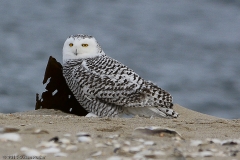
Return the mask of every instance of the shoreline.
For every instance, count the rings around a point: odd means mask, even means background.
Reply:
[[[175,104],[173,109],[181,115],[177,119],[149,118],[136,117],[132,118],[89,118],[77,116],[50,109],[42,109],[31,111],[8,114],[0,114],[0,125],[1,123],[0,139],[2,134],[9,134],[9,128],[17,130],[10,132],[19,135],[21,140],[18,141],[0,140],[0,152],[1,156],[14,155],[28,155],[32,149],[36,150],[41,155],[45,156],[45,159],[58,159],[60,155],[62,159],[76,159],[80,157],[83,159],[107,159],[116,156],[120,159],[137,159],[137,156],[142,156],[147,159],[157,159],[162,158],[169,159],[179,157],[186,159],[196,159],[206,157],[209,159],[240,159],[240,138],[239,134],[240,124],[240,119],[228,120],[204,114],[190,110],[179,105]],[[155,126],[174,130],[181,135],[182,139],[175,135],[167,135],[167,133],[163,133],[153,136],[139,134],[135,135],[134,130],[139,127],[150,127]],[[49,147],[43,146],[38,147],[42,142],[53,143],[60,152],[52,153],[47,153],[41,152],[45,149],[49,149]],[[82,139],[89,139],[89,142],[81,141],[78,132],[85,132],[89,135]],[[48,141],[54,137],[58,137],[58,141],[52,142]],[[131,151],[131,147],[135,147],[142,146],[136,151]],[[146,141],[151,141],[151,144],[145,145]],[[62,139],[67,139],[65,143],[61,142]],[[135,139],[143,139],[140,143]],[[67,149],[67,147],[76,149]],[[150,155],[143,155],[148,153]],[[27,147],[27,149],[22,147]]]

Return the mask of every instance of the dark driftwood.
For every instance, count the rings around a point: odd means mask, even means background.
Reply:
[[[43,83],[44,85],[49,80],[48,84],[45,86],[46,91],[42,93],[40,100],[39,98],[39,94],[36,94],[36,103],[35,110],[43,108],[46,109],[57,109],[67,113],[70,113],[75,114],[80,116],[84,116],[88,113],[77,101],[68,87],[64,78],[62,74],[62,66],[58,61],[57,63],[56,59],[51,56],[50,55],[49,59],[45,72]]]

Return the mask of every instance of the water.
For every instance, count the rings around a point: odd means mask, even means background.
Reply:
[[[51,55],[61,62],[62,58],[62,47],[65,40],[69,35],[81,33],[92,35],[97,39],[106,54],[120,61],[134,70],[144,78],[152,81],[171,93],[174,98],[174,102],[193,110],[224,118],[240,118],[240,32],[240,2],[232,0],[207,0],[197,1],[187,0],[177,1],[173,0],[151,1],[138,0],[134,1],[115,1],[111,0],[97,1],[80,1],[48,0],[42,1],[33,0],[17,1],[0,1],[0,33],[1,37],[0,44],[0,112],[7,113],[20,111],[33,110],[35,106],[35,94],[44,91],[42,83],[44,73],[48,58]]]

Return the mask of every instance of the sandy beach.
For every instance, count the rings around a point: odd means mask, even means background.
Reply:
[[[173,160],[196,159],[240,159],[240,128],[240,120],[229,120],[219,118],[196,112],[175,104],[174,108],[180,115],[177,119],[147,118],[136,117],[127,119],[121,118],[89,118],[77,116],[52,109],[42,109],[25,112],[9,114],[0,114],[0,151],[1,159],[29,159],[33,158],[38,159],[69,159],[110,159],[169,159]],[[150,127],[152,126],[159,127],[166,129],[174,130],[178,133],[173,134],[167,131],[158,133],[151,135],[140,133],[134,130],[139,127]],[[10,138],[15,136],[15,140]],[[21,155],[26,157],[18,157]]]

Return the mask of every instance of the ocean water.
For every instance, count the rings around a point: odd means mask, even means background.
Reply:
[[[224,118],[240,118],[240,2],[236,0],[203,0],[199,1],[185,0],[178,1],[174,0],[150,1],[139,0],[131,1],[119,1],[109,0],[95,1],[91,0],[85,1],[45,0],[39,1],[34,0],[0,1],[0,8],[0,112],[9,113],[35,109],[35,94],[43,92],[45,88],[42,84],[45,69],[49,56],[55,57],[58,61],[62,62],[62,47],[64,42],[69,35],[81,33],[94,36],[99,42],[106,54],[118,60],[134,70],[145,79],[152,81],[172,94],[174,102],[193,110]]]

